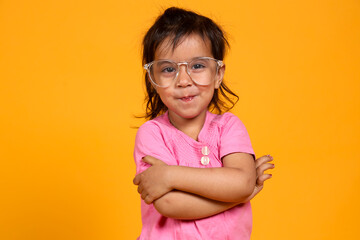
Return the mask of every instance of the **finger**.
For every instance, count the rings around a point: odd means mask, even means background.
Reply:
[[[153,165],[156,161],[155,160],[157,159],[151,156],[145,156],[142,160],[142,161],[151,165]]]
[[[144,201],[145,199],[148,194],[146,191],[142,191],[141,196],[141,197]]]
[[[133,184],[135,185],[139,185],[141,177],[141,174],[139,174],[135,176],[133,180]]]
[[[257,159],[256,158],[255,164],[256,162],[256,167],[257,167],[267,162],[269,162],[273,160],[273,157],[269,155],[266,155],[261,157]]]
[[[142,185],[138,185],[137,191],[139,191],[137,192],[141,194],[143,190],[143,189]]]
[[[273,169],[275,166],[274,164],[270,163],[265,163],[261,165],[256,169],[257,175],[257,176],[261,176],[264,172],[265,171],[269,169]]]
[[[149,195],[147,195],[144,200],[146,202],[144,203],[151,204],[152,203],[154,199]]]
[[[144,162],[149,164],[152,165],[167,165],[164,162],[158,159],[151,156],[145,156],[143,159]]]
[[[265,175],[261,175],[257,180],[257,184],[258,186],[262,186],[266,180],[270,179],[272,176],[272,174],[263,174]]]
[[[260,166],[260,165],[265,163],[268,162],[272,161],[273,159],[273,157],[269,155],[266,155],[261,157],[257,159],[256,160],[256,167]]]

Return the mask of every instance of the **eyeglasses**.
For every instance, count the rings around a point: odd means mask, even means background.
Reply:
[[[171,60],[159,60],[153,61],[144,65],[144,69],[146,70],[151,81],[155,86],[162,87],[167,87],[171,85],[178,77],[181,65],[186,65],[186,71],[190,77],[196,84],[201,85],[208,85],[214,80],[219,68],[225,65],[221,60],[219,60],[209,57],[198,57],[189,62],[179,62],[177,63]]]

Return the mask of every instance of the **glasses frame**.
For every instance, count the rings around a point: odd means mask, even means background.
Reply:
[[[188,62],[184,61],[185,62],[177,62],[170,60],[166,59],[160,60],[156,60],[146,64],[143,67],[147,72],[150,80],[155,86],[165,88],[170,86],[172,84],[170,84],[167,86],[161,86],[155,83],[151,76],[150,69],[153,64],[162,61],[168,61],[177,65],[177,69],[176,74],[173,80],[174,81],[176,81],[180,71],[180,66],[182,65],[186,65],[186,71],[192,81],[199,85],[204,86],[211,84],[211,82],[208,84],[201,84],[197,82],[192,78],[188,68],[189,63],[201,59],[207,59],[215,61],[217,64],[216,75],[218,72],[219,68],[223,67],[224,65],[223,61],[209,57],[198,57]]]

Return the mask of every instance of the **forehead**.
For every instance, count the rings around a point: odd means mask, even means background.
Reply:
[[[187,61],[192,59],[196,57],[213,57],[211,49],[211,43],[208,38],[203,38],[197,34],[190,34],[179,39],[175,46],[173,37],[168,37],[164,39],[164,40],[155,51],[155,60],[164,59],[170,59],[176,61]]]

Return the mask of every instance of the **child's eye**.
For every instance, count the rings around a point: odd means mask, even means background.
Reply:
[[[166,67],[162,69],[162,72],[165,73],[171,73],[176,71],[177,70],[173,67]]]
[[[199,69],[207,67],[206,66],[202,64],[196,63],[198,64],[195,64],[191,67],[194,69]]]

